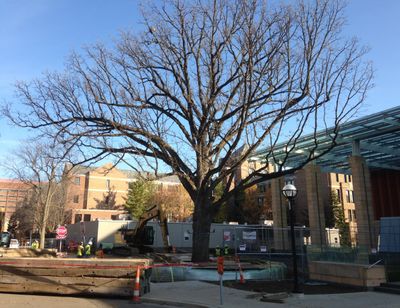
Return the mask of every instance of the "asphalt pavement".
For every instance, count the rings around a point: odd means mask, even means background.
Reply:
[[[22,308],[26,307],[33,308],[130,308],[134,307],[147,308],[159,308],[176,307],[178,306],[170,305],[166,306],[159,303],[141,303],[138,305],[133,304],[132,300],[124,299],[96,298],[86,298],[58,296],[34,295],[0,293],[0,308]]]
[[[151,293],[145,294],[142,298],[143,301],[150,300],[163,304],[185,304],[184,307],[191,307],[195,308],[208,307],[226,307],[230,308],[241,307],[249,307],[253,308],[262,307],[281,307],[320,308],[352,308],[363,307],[396,308],[400,307],[400,295],[396,295],[376,292],[366,292],[335,294],[315,295],[301,295],[289,296],[283,300],[283,304],[281,303],[264,302],[260,301],[262,294],[229,288],[223,288],[223,305],[220,305],[220,291],[218,285],[197,281],[184,281],[180,282],[151,284]]]
[[[78,307],[91,308],[109,308],[113,307],[120,308],[136,307],[151,308],[184,307],[192,308],[219,307],[236,308],[234,307],[256,308],[261,307],[266,308],[283,307],[316,308],[350,308],[367,307],[390,308],[400,307],[400,295],[387,294],[376,292],[367,292],[319,295],[303,295],[289,296],[283,299],[283,303],[261,302],[260,298],[263,294],[228,288],[223,288],[223,305],[220,305],[220,291],[218,285],[197,281],[185,281],[181,282],[152,284],[150,293],[146,294],[141,298],[142,302],[136,306],[132,301],[128,299],[94,298],[84,298],[64,296],[55,296],[35,295],[0,293],[0,308],[19,308],[23,307],[36,308],[74,308]]]

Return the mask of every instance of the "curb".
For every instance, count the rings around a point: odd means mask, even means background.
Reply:
[[[179,307],[192,308],[208,308],[211,306],[198,304],[193,303],[189,303],[174,301],[158,299],[156,299],[141,297],[141,301],[146,303],[150,303],[163,305],[167,305]]]

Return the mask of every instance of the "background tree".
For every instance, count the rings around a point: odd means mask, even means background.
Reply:
[[[139,169],[147,165],[156,171],[160,167],[177,175],[194,203],[193,224],[193,261],[207,261],[210,226],[213,218],[223,203],[231,199],[237,191],[244,190],[258,183],[293,172],[329,151],[320,149],[317,140],[310,144],[295,169],[283,168],[287,159],[274,160],[274,145],[285,140],[289,143],[285,153],[288,157],[295,151],[299,139],[306,133],[317,135],[317,131],[332,125],[331,147],[336,145],[340,125],[356,113],[371,85],[372,69],[363,59],[367,50],[359,45],[356,39],[346,39],[341,32],[345,21],[343,1],[338,0],[299,1],[295,4],[285,5],[280,2],[249,0],[199,0],[187,1],[171,0],[155,6],[148,5],[143,17],[146,31],[138,34],[124,33],[113,49],[98,45],[88,49],[85,55],[72,55],[64,73],[47,73],[42,79],[16,85],[20,101],[24,106],[13,109],[10,104],[3,112],[17,125],[35,129],[42,134],[50,136],[68,147],[77,147],[85,157],[80,163],[113,155]],[[255,169],[231,190],[231,185],[237,169],[252,156],[255,150],[261,147],[267,149],[263,159],[277,165],[276,172],[269,172],[266,165]],[[223,196],[216,201],[211,195],[220,182],[227,183]]]
[[[188,194],[184,188],[180,185],[172,185],[168,186],[165,186],[160,189],[156,190],[152,199],[153,204],[159,205],[163,210],[167,218],[171,221],[179,222],[186,221],[192,217],[193,211],[193,202]]]
[[[239,195],[236,200],[239,204],[239,208],[241,220],[240,218],[239,223],[259,224],[260,220],[264,220],[268,215],[268,210],[265,200],[266,195],[264,192],[262,195],[263,200],[263,204],[260,204],[259,198],[262,196],[258,192],[257,186],[252,186]]]
[[[28,234],[34,230],[34,224],[35,210],[37,202],[34,198],[35,197],[31,190],[31,192],[28,192],[24,199],[16,205],[15,212],[11,215],[10,220],[8,226],[8,231],[12,233],[14,237],[20,240],[26,238]]]
[[[351,247],[351,243],[350,230],[349,223],[346,222],[345,217],[344,210],[339,198],[339,197],[335,191],[332,191],[330,195],[332,210],[334,218],[335,223],[334,224],[337,229],[338,227],[340,239],[340,245],[342,246],[346,246]]]
[[[105,193],[103,195],[103,199],[96,199],[95,197],[96,204],[97,202],[96,208],[99,209],[113,210],[116,209],[116,192],[115,192],[111,189],[110,189]]]
[[[218,212],[214,215],[213,222],[216,223],[220,223],[227,222],[229,219],[229,208],[228,204],[230,204],[226,201],[224,201],[219,208]],[[222,182],[220,182],[216,187],[213,193],[214,195],[215,200],[218,200],[222,198],[224,194],[226,184]]]
[[[125,208],[130,214],[133,218],[139,219],[145,211],[148,208],[154,205],[154,197],[155,187],[153,183],[147,180],[141,179],[129,183],[127,199],[124,206]]]
[[[46,143],[43,141],[36,141],[29,143],[25,143],[12,159],[3,164],[5,169],[15,178],[24,183],[29,187],[29,192],[26,198],[18,207],[15,215],[12,220],[12,228],[21,227],[20,233],[26,231],[25,228],[29,226],[38,229],[40,237],[40,248],[44,247],[46,232],[54,230],[57,225],[64,223],[64,211],[68,171],[64,167],[65,162],[59,157],[66,157],[65,150],[55,146],[51,143]]]

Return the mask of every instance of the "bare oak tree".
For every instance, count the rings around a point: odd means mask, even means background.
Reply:
[[[250,158],[255,149],[266,148],[266,158],[274,160],[274,146],[279,142],[288,141],[287,155],[296,149],[296,141],[306,133],[313,133],[332,125],[336,133],[340,124],[356,112],[371,85],[372,69],[363,59],[367,50],[358,44],[356,39],[344,39],[342,32],[344,21],[342,0],[301,1],[292,5],[284,5],[279,2],[256,0],[201,0],[185,1],[173,0],[158,6],[148,6],[143,14],[146,31],[138,34],[124,33],[113,49],[98,45],[87,49],[84,55],[72,55],[64,73],[52,73],[30,83],[18,83],[17,88],[20,99],[25,106],[22,113],[9,109],[4,111],[18,126],[34,128],[68,146],[79,148],[87,161],[113,155],[137,168],[145,163],[155,169],[160,168],[177,175],[194,203],[193,226],[193,261],[204,261],[208,259],[210,223],[218,208],[238,190],[243,190],[259,182],[293,172],[283,167],[285,160],[275,163],[279,167],[273,172],[269,171],[266,164],[256,169],[232,189],[232,183],[236,169]],[[319,151],[317,138],[309,150],[309,154],[297,169],[328,151]],[[213,191],[220,182],[226,182],[226,189],[219,199],[213,197]],[[337,134],[331,134],[333,148]]]
[[[68,177],[68,170],[65,169],[65,161],[59,158],[65,156],[64,152],[48,143],[34,141],[24,143],[18,152],[14,155],[13,159],[4,164],[4,168],[15,178],[24,183],[28,189],[26,197],[17,209],[15,219],[29,221],[31,227],[38,230],[40,237],[40,247],[44,249],[46,231],[54,231],[58,224],[64,224],[64,210]],[[27,215],[31,217],[21,217]]]

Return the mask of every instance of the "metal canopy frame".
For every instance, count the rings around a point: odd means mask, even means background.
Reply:
[[[395,107],[390,109],[354,120],[340,126],[339,129],[335,147],[326,154],[316,160],[316,164],[318,164],[324,172],[332,172],[350,174],[350,168],[348,158],[355,152],[365,158],[368,165],[371,169],[383,169],[400,170],[400,107]],[[331,146],[334,133],[334,128],[329,128],[319,132],[301,137],[289,154],[287,149],[293,146],[289,143],[281,143],[273,147],[271,156],[277,161],[285,159],[285,168],[294,168],[300,165],[306,158],[309,154],[310,150],[317,144],[317,151],[322,152]],[[265,160],[266,154],[271,152],[271,148],[266,148],[256,152],[253,158]]]

